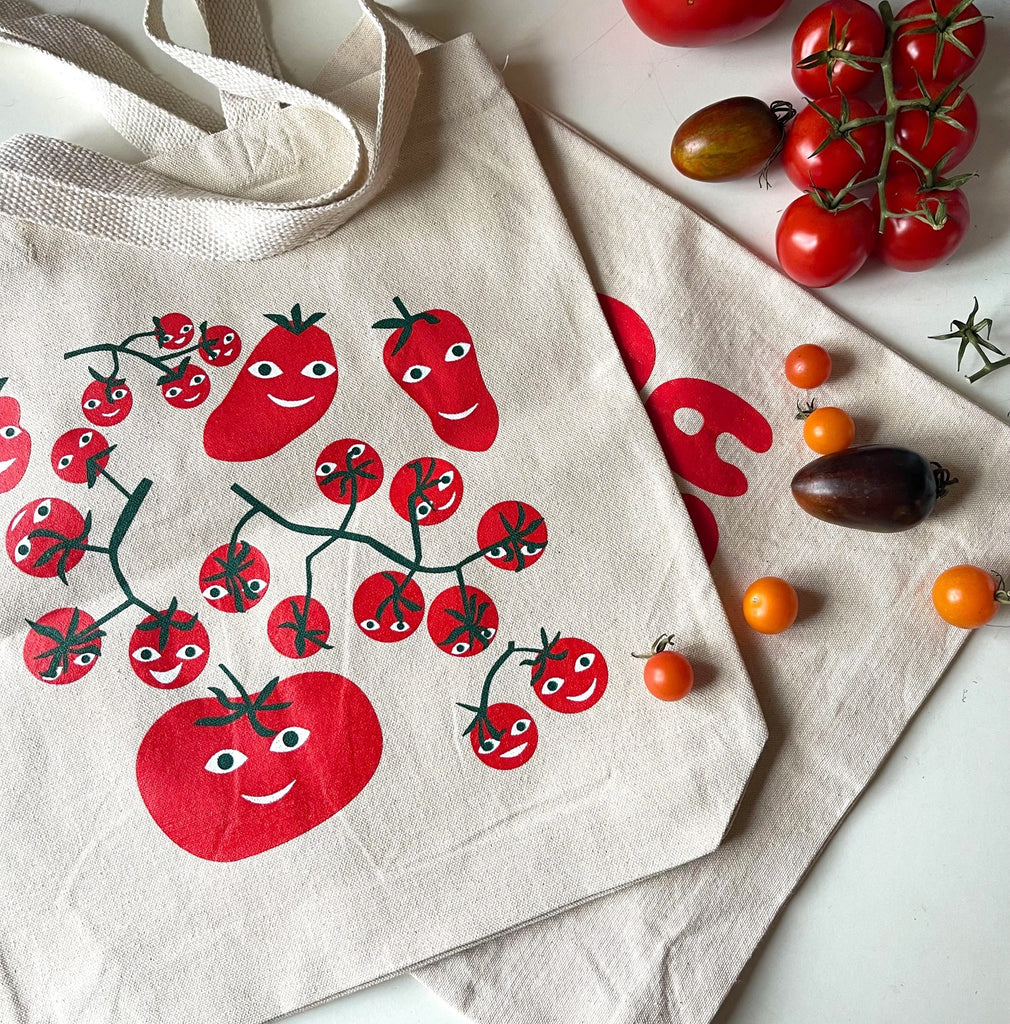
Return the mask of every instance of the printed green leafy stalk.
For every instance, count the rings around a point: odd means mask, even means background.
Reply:
[[[218,665],[239,692],[239,700],[230,699],[218,686],[209,688],[227,713],[217,717],[206,717],[196,720],[194,724],[198,726],[223,726],[245,718],[257,734],[266,738],[274,737],[278,732],[268,728],[259,721],[258,714],[267,711],[283,710],[291,706],[291,701],[270,704],[266,702],[281,679],[276,676],[266,684],[254,700],[243,686],[224,664]]]
[[[53,642],[53,646],[34,656],[34,660],[39,661],[49,658],[48,668],[41,675],[43,679],[56,679],[61,672],[68,671],[71,653],[77,656],[92,654],[97,658],[100,654],[100,640],[106,635],[97,622],[81,629],[80,625],[81,609],[74,607],[65,634],[57,628],[40,622],[26,621],[32,631]]]
[[[397,354],[410,337],[415,323],[422,321],[431,324],[437,324],[441,321],[433,314],[427,311],[417,314],[411,314],[398,296],[393,298],[393,302],[401,316],[397,318],[389,318],[380,320],[372,325],[373,329],[392,330],[400,331],[400,334],[392,350],[393,355]]]
[[[318,312],[303,320],[301,305],[297,304],[292,308],[290,318],[280,314],[263,314],[267,319],[295,335],[301,334],[323,318],[326,314],[322,312]]]

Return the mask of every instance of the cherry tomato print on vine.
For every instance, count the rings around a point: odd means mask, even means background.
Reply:
[[[666,649],[655,652],[647,661],[643,669],[644,682],[648,691],[659,700],[670,702],[682,699],[692,690],[694,682],[694,673],[692,665],[684,655],[677,651]]]
[[[977,67],[985,48],[986,38],[985,24],[977,7],[971,4],[957,15],[951,15],[961,0],[914,0],[898,11],[897,20],[916,19],[897,29],[893,47],[893,77],[897,86],[915,86],[919,77],[928,84],[935,81],[946,84],[965,77]]]
[[[422,458],[411,461],[400,468],[394,476],[390,486],[390,501],[395,512],[410,523],[412,509],[419,525],[432,526],[446,521],[458,509],[463,493],[463,480],[455,466],[445,460],[436,458]]]
[[[499,770],[511,770],[526,764],[535,752],[538,740],[538,731],[534,720],[524,709],[507,701],[488,706],[486,717],[487,721],[479,720],[469,734],[473,750],[480,761],[487,766]],[[489,722],[491,729],[486,728]]]
[[[792,42],[792,77],[798,89],[808,98],[824,97],[832,93],[843,93],[851,96],[868,88],[879,75],[879,64],[863,62],[858,67],[838,59],[806,68],[796,66],[812,55],[829,49],[862,56],[881,57],[885,46],[885,31],[883,23],[876,9],[861,0],[830,0],[809,12],[800,23]]]
[[[66,576],[82,559],[90,528],[90,513],[86,518],[71,504],[59,498],[39,498],[29,503],[16,513],[9,525],[6,537],[6,547],[9,558],[17,568],[29,575],[40,578],[59,578],[66,583]]]
[[[979,127],[978,111],[974,100],[968,91],[955,87],[944,99],[941,116],[936,116],[927,110],[911,108],[898,109],[895,125],[895,142],[904,150],[927,167],[936,167],[944,156],[943,170],[947,172],[959,165],[972,149],[977,138]],[[896,90],[896,97],[899,101],[921,99],[923,93],[916,87]],[[905,168],[914,170],[914,166],[898,152],[891,158],[891,167],[895,170]],[[947,87],[934,83],[925,87],[931,99],[936,100]]]
[[[382,461],[373,447],[364,442],[352,438],[331,442],[320,454],[316,462],[315,471],[316,482],[324,496],[337,504],[348,505],[353,502],[366,500],[378,491],[382,483],[384,473]]]
[[[923,190],[916,174],[909,171],[889,176],[885,184],[885,199],[888,210],[894,213],[914,213],[914,216],[888,217],[877,245],[876,253],[886,265],[901,271],[916,272],[928,269],[948,259],[958,248],[966,235],[970,222],[970,211],[966,197],[960,189],[942,190]]]
[[[642,390],[652,373],[656,359],[656,346],[651,330],[639,314],[628,305],[612,297],[598,293],[597,297],[622,359],[636,389]]]
[[[115,425],[126,419],[132,409],[133,401],[132,393],[125,380],[115,379],[108,381],[96,379],[89,383],[84,390],[81,401],[82,412],[90,424],[102,427]]]
[[[490,645],[497,633],[499,624],[498,612],[491,598],[477,587],[465,586],[465,595],[458,586],[453,586],[440,593],[430,605],[427,624],[429,634],[436,645],[448,654],[458,657],[470,657],[481,653]]]
[[[547,547],[548,532],[545,520],[533,506],[521,501],[504,501],[493,506],[481,517],[477,532],[477,542],[487,561],[496,567],[515,572],[528,568],[538,561]]]
[[[938,614],[949,624],[965,629],[975,629],[987,624],[995,615],[1000,605],[1010,603],[1010,595],[1000,581],[990,573],[973,565],[959,565],[947,569],[938,576],[933,585],[931,593],[933,604]]]
[[[635,24],[649,37],[661,44],[684,47],[706,46],[722,44],[746,37],[762,28],[772,20],[789,0],[707,0],[703,2],[681,2],[673,3],[669,0],[624,0],[624,5]]]
[[[399,572],[383,571],[368,577],[359,586],[354,596],[352,608],[355,621],[364,634],[374,640],[385,643],[397,642],[411,636],[423,622],[425,606],[424,596],[416,581]]]
[[[154,317],[156,337],[161,348],[172,350],[181,349],[193,343],[195,326],[191,318],[183,314],[177,313],[168,313],[161,317]]]
[[[543,651],[524,664],[531,664],[531,682],[537,698],[550,709],[565,714],[578,713],[589,709],[599,702],[606,690],[609,678],[608,666],[603,655],[593,644],[579,638],[556,638]]]
[[[57,476],[63,481],[76,484],[93,484],[100,471],[105,469],[112,449],[103,434],[91,428],[69,430],[59,437],[54,444],[51,455],[52,468]]]
[[[210,643],[206,629],[197,617],[175,607],[173,601],[173,607],[148,616],[138,624],[130,640],[129,649],[130,664],[135,674],[147,685],[161,689],[175,689],[191,683],[202,673],[209,659]]]
[[[804,441],[810,449],[821,455],[833,454],[851,446],[855,437],[855,425],[850,415],[843,410],[836,407],[827,406],[812,410],[805,418],[803,429]]]
[[[298,837],[325,822],[354,799],[372,779],[381,758],[383,743],[381,726],[369,698],[351,680],[331,672],[309,672],[270,681],[254,694],[246,686],[235,694],[197,698],[175,705],[154,722],[139,746],[136,765],[137,782],[143,802],[158,828],[177,846],[195,856],[209,861],[232,862],[255,856]]]
[[[288,596],[276,605],[269,617],[267,625],[267,635],[272,646],[283,656],[294,659],[306,658],[332,646],[327,643],[330,634],[331,624],[326,608],[315,598],[309,598],[307,605],[305,595]]]
[[[207,328],[204,334],[205,347],[202,343],[198,353],[206,363],[213,366],[224,367],[231,365],[240,357],[242,349],[241,339],[237,332],[225,325],[216,325]]]
[[[820,386],[828,380],[832,367],[831,355],[820,345],[808,343],[796,347],[789,352],[785,360],[785,375],[789,382],[797,387],[809,390]]]
[[[159,379],[163,396],[168,404],[176,408],[187,409],[201,405],[210,395],[211,385],[209,375],[196,364],[190,363],[187,358],[181,365]]]
[[[28,468],[31,452],[31,438],[29,433],[21,424],[20,418],[21,414],[20,405],[17,400],[9,396],[0,396],[0,494],[9,492],[20,482]]]
[[[83,678],[94,666],[101,654],[103,631],[96,627],[94,618],[79,608],[60,608],[47,613],[34,622],[29,622],[29,631],[24,642],[23,657],[27,669],[36,679],[53,684],[68,684]]]
[[[239,540],[234,545],[227,543],[219,546],[207,556],[200,570],[199,582],[201,593],[211,606],[221,611],[231,613],[244,613],[257,605],[266,594],[270,580],[270,570],[268,560],[260,550],[247,542]]]
[[[752,629],[763,634],[771,635],[783,632],[793,625],[798,614],[798,597],[794,588],[785,580],[775,577],[763,577],[752,583],[745,592],[742,606],[745,620]]]
[[[860,202],[846,208],[833,211],[827,210],[808,193],[791,202],[783,214],[776,231],[776,254],[783,271],[796,282],[811,288],[829,287],[847,280],[862,267],[877,241],[877,218],[872,208],[865,203]]]

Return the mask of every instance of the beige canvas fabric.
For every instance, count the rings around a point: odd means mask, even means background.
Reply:
[[[0,296],[8,329],[0,346],[0,524],[0,660],[8,734],[0,808],[0,1018],[24,1024],[262,1021],[375,980],[709,852],[720,842],[765,739],[765,726],[684,505],[611,338],[581,257],[511,99],[471,38],[414,57],[398,31],[368,2],[360,34],[372,73],[327,99],[274,80],[252,22],[219,45],[250,64],[184,51],[169,39],[152,0],[146,25],[159,44],[230,94],[227,129],[181,112],[111,51],[90,69],[153,159],[137,168],[36,136],[0,148]],[[677,706],[650,698],[629,652],[673,629],[704,684]],[[74,24],[64,19],[30,45],[72,61]],[[26,4],[0,5],[6,29],[28,35]],[[183,119],[201,134],[169,152],[164,139]],[[250,113],[242,97],[272,108]]]

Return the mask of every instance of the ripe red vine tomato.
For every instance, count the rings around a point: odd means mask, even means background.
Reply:
[[[421,589],[413,579],[408,580],[405,574],[392,571],[383,571],[366,578],[359,586],[355,594],[352,607],[355,621],[361,630],[372,639],[384,643],[398,642],[413,634],[424,619],[425,602]]]
[[[51,455],[52,468],[57,476],[63,481],[76,484],[93,483],[99,471],[106,467],[111,450],[105,437],[97,431],[90,428],[82,429],[78,428],[68,431],[60,436],[54,444]]]
[[[803,429],[804,440],[810,449],[821,455],[833,454],[851,446],[855,436],[855,425],[850,415],[840,408],[828,406],[812,410],[806,417]]]
[[[986,36],[985,24],[977,7],[970,5],[952,18],[951,14],[961,0],[914,0],[898,11],[897,20],[916,19],[896,31],[893,49],[893,75],[897,86],[916,86],[917,77],[928,83],[935,81],[946,84],[965,77],[977,67],[985,48]]]
[[[942,190],[924,190],[917,175],[909,170],[888,177],[885,186],[885,202],[890,212],[919,212],[914,216],[888,217],[877,245],[877,253],[886,265],[898,270],[913,272],[929,269],[950,257],[963,241],[970,223],[970,212],[966,197],[960,189]]]
[[[381,460],[374,448],[366,443],[353,439],[342,439],[327,445],[320,454],[316,462],[315,473],[316,481],[324,496],[338,504],[349,505],[353,500],[362,501],[372,496],[381,486],[384,472]]]
[[[548,543],[548,533],[545,520],[533,506],[521,501],[505,501],[492,506],[481,518],[477,531],[477,541],[480,548],[486,551],[484,558],[491,564],[509,571],[518,572],[533,565],[542,555]]]
[[[827,381],[830,375],[832,366],[831,356],[822,346],[808,343],[798,346],[789,352],[785,361],[785,374],[789,382],[797,387],[809,390],[818,387]]]
[[[331,626],[328,614],[324,606],[314,598],[309,598],[307,606],[305,595],[289,596],[277,604],[270,614],[267,625],[267,635],[272,646],[283,656],[294,659],[310,657],[322,649],[329,649],[328,640]]]
[[[103,631],[95,626],[95,619],[85,611],[75,608],[60,608],[47,613],[35,622],[29,622],[29,631],[24,643],[23,652],[24,663],[33,677],[47,683],[66,684],[79,680],[93,668],[101,653]]]
[[[498,631],[499,619],[497,609],[489,596],[475,587],[465,586],[465,596],[459,586],[452,586],[438,595],[430,606],[427,623],[429,634],[437,646],[448,654],[458,657],[469,657],[481,653],[493,640]]]
[[[227,543],[219,546],[207,556],[200,570],[199,582],[201,593],[211,606],[221,611],[231,613],[249,611],[266,595],[270,579],[270,570],[268,561],[261,551],[247,542],[239,540],[234,545]]]
[[[86,519],[73,505],[59,498],[40,498],[31,502],[18,511],[12,519],[6,535],[6,547],[9,558],[16,567],[29,575],[40,578],[59,578],[66,583],[66,576],[82,559],[90,528],[90,512]]]
[[[389,497],[393,508],[400,517],[409,522],[412,508],[419,525],[428,526],[438,525],[447,520],[458,508],[463,492],[463,482],[459,471],[450,463],[445,460],[436,458],[423,458],[411,461],[399,469],[391,481]]]
[[[202,359],[210,365],[222,367],[230,365],[236,361],[241,354],[242,348],[241,340],[237,332],[225,325],[217,325],[206,328],[205,339],[209,343],[206,348],[202,347],[198,351]]]
[[[182,313],[170,313],[154,318],[157,339],[160,347],[172,350],[181,349],[192,343],[195,327],[192,319]]]
[[[821,288],[837,284],[849,278],[861,268],[876,243],[877,235],[877,218],[868,204],[860,202],[847,208],[831,211],[819,204],[809,193],[793,201],[784,212],[776,231],[776,252],[781,268],[795,281],[810,288]]]
[[[784,632],[794,623],[798,613],[798,597],[793,587],[785,580],[775,577],[764,577],[757,580],[748,587],[743,597],[743,612],[746,622],[757,632],[771,635]]]
[[[923,109],[900,109],[895,122],[895,140],[897,145],[928,167],[934,167],[946,156],[942,170],[949,171],[961,163],[971,150],[977,138],[979,126],[978,111],[974,100],[966,90],[956,87],[944,98],[942,116],[935,116]],[[897,100],[922,99],[922,91],[917,87],[896,90]],[[925,86],[930,98],[935,100],[948,88],[935,83]],[[896,169],[914,167],[898,153],[892,157],[891,166]]]
[[[138,678],[149,686],[161,689],[179,688],[195,680],[207,665],[210,652],[209,635],[197,617],[177,608],[173,601],[173,606],[141,621],[135,629],[129,644],[130,664]]]
[[[865,63],[858,67],[837,59],[808,68],[797,67],[798,63],[816,53],[829,49],[840,50],[857,55],[880,57],[884,52],[885,32],[883,22],[875,9],[861,0],[830,0],[809,12],[799,25],[792,42],[792,77],[798,89],[809,98],[823,97],[833,92],[851,96],[868,88],[879,74],[879,64]]]
[[[789,0],[706,0],[699,2],[692,0],[624,0],[625,7],[634,22],[649,37],[662,44],[676,46],[706,46],[726,43],[746,37],[770,23]]]
[[[176,408],[186,409],[198,406],[210,396],[211,384],[209,376],[196,364],[188,363],[188,356],[182,363],[159,379],[163,396],[168,404]]]
[[[469,734],[473,750],[480,761],[489,767],[500,770],[509,770],[520,767],[531,759],[536,749],[538,738],[538,730],[532,717],[522,708],[512,703],[503,702],[488,706],[486,720],[498,735],[494,735],[487,729],[483,720],[479,720]]]
[[[115,379],[108,381],[96,379],[87,385],[82,396],[81,403],[82,412],[89,422],[97,426],[109,426],[117,424],[126,419],[132,409],[133,399],[132,393],[125,380]]]
[[[567,714],[582,712],[591,708],[602,698],[609,680],[608,666],[601,652],[593,644],[578,638],[562,638],[558,636],[540,653],[527,662],[531,667],[531,680],[535,694],[544,705],[555,711]]]
[[[995,616],[1000,604],[1010,604],[1010,596],[1000,581],[990,573],[971,565],[959,565],[950,568],[941,573],[934,583],[931,594],[935,609],[944,620],[955,626],[966,629],[974,629],[986,624]]]

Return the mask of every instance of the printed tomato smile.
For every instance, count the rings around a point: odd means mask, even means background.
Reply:
[[[264,796],[254,796],[243,793],[241,794],[242,798],[252,803],[263,805],[275,803],[288,794],[297,780],[293,780],[280,790],[275,793]]]
[[[268,393],[268,398],[277,405],[283,408],[295,408],[303,406],[313,401],[316,396],[310,396],[306,398],[298,400],[285,400],[277,397],[272,394]]]
[[[461,413],[452,414],[439,411],[439,416],[440,416],[448,420],[456,421],[465,419],[478,409],[479,403],[475,403],[473,406]]]

